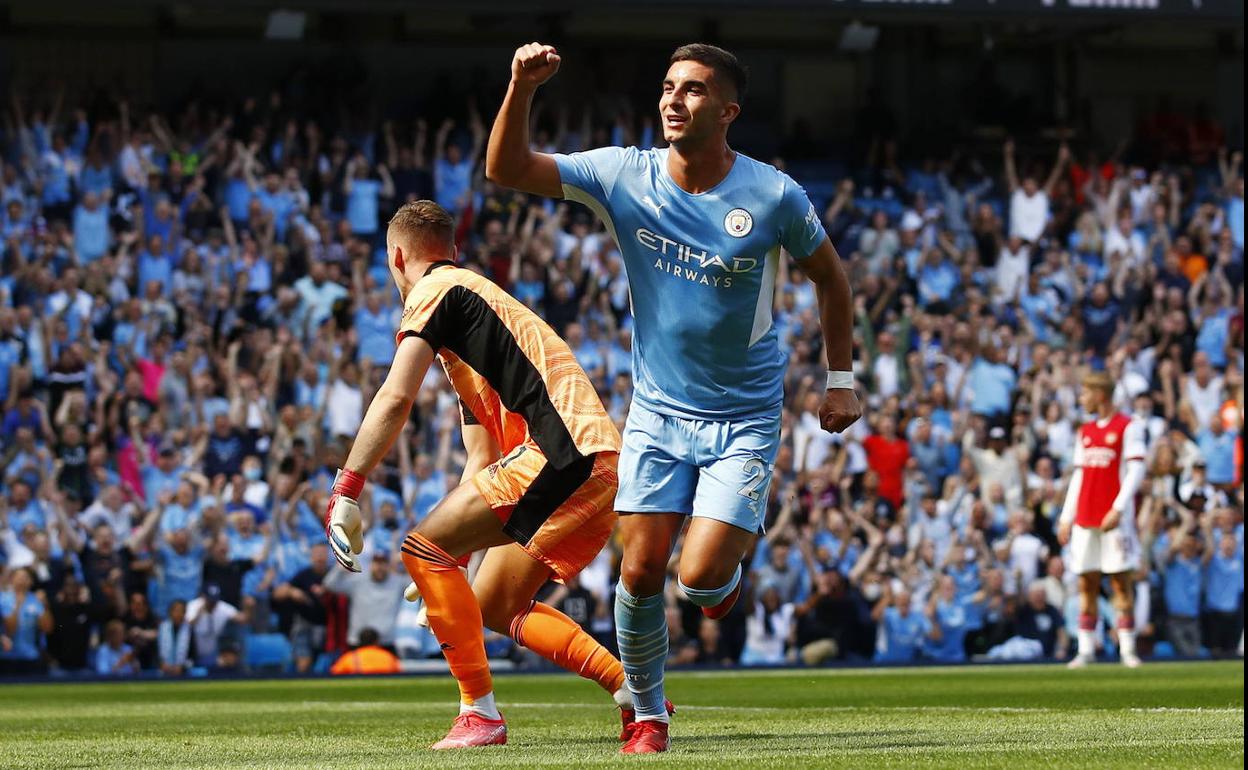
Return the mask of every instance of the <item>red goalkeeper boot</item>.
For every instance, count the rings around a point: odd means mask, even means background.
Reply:
[[[507,739],[507,728],[504,719],[493,720],[484,718],[478,714],[469,712],[458,716],[454,721],[452,728],[442,740],[430,747],[435,750],[443,750],[506,744]]]

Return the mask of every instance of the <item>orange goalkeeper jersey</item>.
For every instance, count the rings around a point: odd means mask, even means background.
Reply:
[[[479,423],[490,433],[504,455],[524,443],[536,444],[554,468],[561,469],[593,453],[621,451],[621,438],[590,381],[566,343],[538,315],[487,279],[450,262],[437,262],[409,292],[397,337],[400,341],[408,335],[418,335],[432,345],[463,405],[465,423]]]

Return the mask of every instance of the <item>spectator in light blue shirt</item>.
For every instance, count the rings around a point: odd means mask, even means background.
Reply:
[[[600,388],[604,386],[605,368],[606,361],[599,341],[587,338],[582,325],[574,322],[567,326],[564,336],[577,361],[593,383]]]
[[[309,266],[309,273],[295,282],[294,287],[301,297],[306,314],[308,328],[315,330],[331,315],[334,303],[339,299],[346,298],[349,293],[345,287],[329,279],[327,266],[321,260],[313,260]]]
[[[1244,589],[1244,569],[1243,558],[1237,551],[1237,544],[1234,536],[1226,535],[1221,538],[1215,551],[1210,549],[1212,556],[1208,558],[1205,589],[1206,605],[1211,611],[1225,613],[1234,613],[1238,610]]]
[[[946,569],[955,582],[960,598],[969,599],[979,592],[981,585],[978,565],[975,560],[966,558],[967,547],[956,540],[949,552],[949,563]]]
[[[144,492],[148,507],[154,507],[159,503],[161,496],[167,493],[172,497],[178,491],[183,475],[188,470],[179,464],[177,456],[177,449],[171,442],[160,445],[155,463],[149,463],[146,454],[146,446],[141,448],[138,456],[143,465],[142,476]]]
[[[815,567],[821,571],[834,570],[847,577],[861,555],[861,548],[854,538],[843,514],[836,510],[828,510],[826,514],[826,529],[819,529],[812,538],[815,549]],[[800,553],[801,549],[795,549]]]
[[[290,215],[296,208],[296,202],[294,196],[287,190],[282,188],[282,177],[274,169],[265,175],[263,186],[258,186],[253,189],[254,196],[264,210],[272,216],[275,236],[278,241],[284,241],[288,230]]]
[[[71,173],[72,159],[64,137],[58,134],[53,140],[51,148],[43,152],[40,162],[40,172],[43,179],[43,186],[41,197],[44,215],[52,219],[58,214],[62,217],[69,213],[68,204],[72,202]]]
[[[23,200],[15,198],[6,201],[4,215],[0,222],[0,234],[5,240],[22,237],[30,227],[30,217]]]
[[[1166,628],[1167,636],[1179,656],[1196,657],[1200,650],[1200,636],[1199,621],[1203,566],[1200,556],[1201,543],[1192,531],[1174,534],[1165,568],[1164,595],[1168,616]]]
[[[982,357],[976,359],[970,371],[969,384],[973,392],[972,411],[976,414],[991,418],[1003,415],[1009,412],[1017,375],[1014,369],[1005,361],[1006,351],[1000,347],[990,347]]]
[[[926,310],[947,312],[955,291],[960,283],[960,273],[939,248],[933,248],[928,250],[918,276],[919,303]]]
[[[1041,284],[1039,273],[1033,270],[1029,275],[1026,287],[1020,294],[1019,304],[1038,341],[1047,342],[1050,336],[1050,323],[1060,320],[1059,305],[1054,290]]]
[[[92,149],[88,154],[86,162],[79,173],[78,186],[83,193],[91,193],[104,198],[111,196],[113,185],[113,172],[111,167],[97,149]]]
[[[1238,552],[1238,545],[1234,535],[1227,534],[1218,539],[1216,553],[1211,547],[1205,568],[1205,600],[1207,611],[1207,626],[1210,636],[1206,645],[1217,655],[1231,656],[1235,653],[1242,630],[1240,612],[1244,590],[1244,564],[1242,554]]]
[[[253,194],[247,180],[240,174],[227,178],[225,183],[224,196],[230,218],[237,227],[242,225],[248,220],[248,211]]]
[[[1244,201],[1244,180],[1242,175],[1233,181],[1234,193],[1230,197],[1227,203],[1227,221],[1233,242],[1241,252],[1244,248],[1244,220],[1245,216]]]
[[[606,360],[608,377],[613,381],[620,373],[631,377],[632,369],[632,334],[629,328],[620,328],[616,334],[616,338],[608,345]]]
[[[49,518],[44,508],[43,503],[34,496],[33,487],[27,480],[20,478],[9,483],[8,520],[9,527],[15,532],[20,532],[28,525],[32,524],[39,529],[43,529]]]
[[[532,262],[526,261],[519,265],[519,272],[516,276],[513,272],[512,293],[515,298],[532,309],[540,311],[541,305],[545,297],[546,285],[536,266]]]
[[[158,281],[162,286],[162,293],[169,294],[175,258],[173,253],[167,249],[165,240],[158,235],[153,235],[148,241],[147,248],[138,255],[138,286],[145,287],[152,281]]]
[[[368,162],[363,155],[359,154],[349,162],[344,176],[343,191],[346,196],[346,217],[353,236],[371,238],[377,235],[379,226],[379,198],[388,198],[394,197],[394,184],[388,169],[384,164],[378,164],[377,171],[380,181],[370,178]]]
[[[397,306],[383,304],[381,290],[374,290],[368,294],[365,306],[358,309],[355,314],[354,320],[359,342],[357,352],[359,361],[369,359],[373,365],[390,365],[396,349],[395,334],[401,319],[401,312]]]
[[[241,252],[238,259],[232,266],[232,270],[235,275],[245,274],[247,278],[246,288],[248,293],[269,294],[272,288],[272,267],[268,257],[260,252],[260,247],[250,233],[245,231],[242,236]]]
[[[112,619],[104,627],[104,642],[97,648],[94,661],[94,671],[97,675],[108,676],[135,675],[138,671],[138,665],[132,647],[125,643],[125,625],[120,619]]]
[[[872,614],[875,621],[879,623],[875,658],[876,662],[900,663],[914,661],[933,630],[931,622],[923,615],[914,611],[911,605],[912,597],[909,591],[902,590],[890,598],[887,594],[880,600]]]
[[[9,589],[0,593],[0,623],[12,646],[6,651],[0,647],[0,660],[3,666],[15,673],[40,673],[45,669],[40,657],[43,647],[43,636],[52,630],[53,620],[46,598],[41,591],[35,591],[35,574],[29,567],[14,570]]]
[[[154,607],[158,614],[164,614],[171,602],[178,599],[187,602],[199,596],[205,548],[189,528],[172,532],[157,548],[157,562],[160,567],[158,585],[158,599]]]
[[[962,662],[966,660],[964,640],[972,624],[972,613],[968,609],[970,597],[959,597],[956,583],[952,577],[944,576],[939,579],[929,607],[930,621],[933,625],[931,638],[926,640],[924,649],[927,656],[938,662],[947,663]]]
[[[180,209],[172,204],[166,195],[162,194],[154,199],[151,195],[144,194],[144,236],[149,239],[157,235],[172,249],[176,239],[175,229],[178,224]]]
[[[107,207],[102,205],[97,194],[89,192],[84,195],[80,204],[75,207],[73,218],[73,231],[76,247],[80,260],[84,263],[89,263],[107,254],[110,243],[110,236],[108,220],[109,214]]]
[[[1199,324],[1199,329],[1195,343],[1198,351],[1203,352],[1208,356],[1211,365],[1218,369],[1224,369],[1227,364],[1227,343],[1230,332],[1229,323],[1232,314],[1230,309],[1226,307],[1208,308]]]
[[[1235,451],[1239,432],[1225,429],[1221,414],[1216,414],[1209,420],[1209,425],[1197,435],[1197,443],[1207,468],[1207,480],[1214,485],[1223,486],[1234,484],[1236,472]]]
[[[404,492],[403,497],[407,500],[416,522],[422,520],[447,493],[447,477],[444,471],[436,467],[431,457],[426,454],[419,454],[415,460],[413,473],[403,479],[402,484]]]
[[[453,214],[458,214],[468,204],[473,170],[485,138],[484,128],[474,110],[471,116],[471,128],[473,136],[473,147],[466,155],[459,144],[447,141],[455,122],[446,120],[438,130],[435,145],[434,178],[435,201]]]

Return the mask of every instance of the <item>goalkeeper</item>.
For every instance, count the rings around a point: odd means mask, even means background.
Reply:
[[[461,691],[460,713],[448,735],[432,748],[445,749],[506,743],[507,727],[495,704],[491,674],[483,644],[483,624],[563,667],[598,683],[616,698],[626,724],[633,716],[620,662],[567,616],[533,598],[550,578],[568,579],[593,561],[615,526],[616,467],[621,439],[588,378],[563,340],[538,316],[479,274],[456,266],[452,216],[430,200],[406,203],[390,221],[386,239],[388,265],[405,304],[396,353],[386,380],[370,404],[344,468],[339,471],[324,520],[331,549],[343,567],[357,572],[364,539],[357,501],[367,476],[395,442],[436,355],[461,401],[464,442],[469,458],[462,482],[406,538],[401,547],[404,564],[425,602],[428,620]],[[472,587],[460,568],[474,551],[489,548]]]

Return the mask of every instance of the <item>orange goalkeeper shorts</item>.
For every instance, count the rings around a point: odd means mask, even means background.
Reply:
[[[618,452],[602,452],[587,456],[564,469],[554,469],[536,445],[523,444],[475,475],[473,481],[481,495],[502,520],[504,532],[511,537],[533,558],[549,566],[561,581],[574,576],[595,559],[612,534],[617,518],[614,501],[618,486],[617,468]]]

